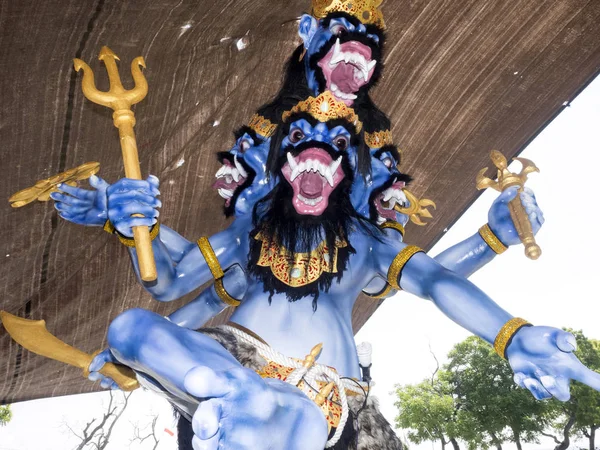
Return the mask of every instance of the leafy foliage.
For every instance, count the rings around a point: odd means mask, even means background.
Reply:
[[[10,408],[10,404],[5,406],[0,406],[0,426],[4,426],[5,425],[10,421],[12,417],[12,413]]]

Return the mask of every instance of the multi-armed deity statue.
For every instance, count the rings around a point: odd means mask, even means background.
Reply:
[[[88,226],[103,226],[125,244],[141,282],[153,278],[151,269],[141,275],[138,259],[141,249],[155,257],[156,280],[143,286],[157,301],[173,301],[214,279],[213,285],[168,318],[143,309],[126,310],[113,321],[108,330],[108,348],[97,355],[89,366],[90,378],[109,388],[120,384],[124,366],[132,369],[139,383],[166,396],[193,425],[195,449],[400,449],[401,444],[369,395],[369,376],[362,372],[351,324],[352,307],[361,292],[379,299],[401,289],[432,302],[452,320],[491,344],[515,371],[515,381],[538,398],[568,399],[571,378],[600,390],[600,375],[584,367],[574,355],[575,337],[560,329],[533,325],[505,311],[465,278],[511,246],[525,240],[531,257],[540,256],[532,238],[544,221],[533,194],[522,187],[526,174],[538,169],[525,159],[521,176],[509,174],[500,154],[493,154],[504,180],[498,179],[502,192],[489,210],[489,223],[471,237],[433,258],[404,240],[404,226],[409,219],[421,224],[433,202],[419,199],[405,188],[412,179],[399,170],[400,154],[392,140],[389,119],[372,103],[368,92],[381,74],[385,35],[380,0],[313,0],[312,13],[301,18],[298,31],[303,42],[288,61],[283,85],[274,100],[263,106],[237,134],[234,148],[218,155],[222,165],[214,187],[225,200],[225,213],[234,217],[228,228],[216,234],[189,241],[159,222],[159,179],[124,178],[111,185],[93,174],[91,192],[64,183],[51,195],[62,218]],[[227,306],[235,309],[228,324],[206,330],[200,326]],[[85,67],[84,86],[93,86],[90,69]],[[480,188],[493,185],[481,175]],[[112,376],[104,369],[111,362]]]

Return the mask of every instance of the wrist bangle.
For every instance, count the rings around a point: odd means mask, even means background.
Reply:
[[[215,281],[214,285],[215,291],[221,300],[227,305],[235,307],[239,306],[241,302],[229,295],[224,286],[223,282],[224,272],[212,247],[207,237],[202,237],[198,239],[197,244],[204,258]]]
[[[520,318],[512,318],[507,322],[503,325],[494,341],[494,348],[497,354],[506,360],[506,351],[516,333],[522,328],[532,326],[532,325],[525,320]]]
[[[135,239],[127,237],[123,235],[116,230],[116,233],[120,242],[124,245],[131,248],[135,248]],[[158,236],[160,228],[159,223],[157,223],[151,227],[149,232],[150,236],[150,240],[152,241]],[[106,228],[106,223],[105,226]]]
[[[506,251],[508,247],[504,245],[496,235],[495,235],[487,223],[478,230],[480,235],[484,241],[496,254],[500,254]]]
[[[112,223],[107,219],[103,227],[103,230],[110,234],[114,234],[116,230]]]
[[[413,245],[407,246],[398,253],[392,262],[388,270],[388,274],[387,281],[391,287],[397,290],[401,290],[399,283],[399,277],[404,267],[413,256],[418,253],[424,251],[418,247]]]
[[[388,220],[381,225],[380,224],[380,228],[384,229],[389,228],[393,229],[397,231],[401,234],[402,237],[404,237],[405,231],[405,229],[403,225],[398,222],[392,220]]]

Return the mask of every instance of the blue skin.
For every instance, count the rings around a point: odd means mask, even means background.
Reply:
[[[107,359],[127,365],[158,380],[164,387],[177,395],[183,393],[214,398],[217,407],[199,407],[193,421],[198,448],[216,449],[218,444],[227,446],[238,432],[236,420],[247,426],[244,436],[275,440],[280,443],[271,448],[323,448],[324,437],[294,432],[306,420],[320,428],[317,409],[306,402],[299,422],[273,422],[275,416],[263,414],[263,410],[297,404],[302,395],[291,387],[283,394],[272,383],[259,379],[238,365],[224,349],[205,336],[180,327],[153,313],[142,310],[130,310],[119,316],[110,326],[108,337],[110,351],[96,358],[90,368],[96,372]],[[312,297],[307,297],[290,304],[282,294],[275,294],[270,306],[260,281],[250,278],[244,303],[235,310],[232,320],[258,334],[282,353],[301,359],[316,342],[324,342],[324,350],[318,362],[336,367],[341,375],[357,377],[359,373],[350,320],[354,300],[374,276],[385,277],[391,261],[406,245],[398,240],[396,231],[386,230],[381,242],[354,231],[348,238],[357,252],[350,256],[349,267],[339,283],[334,283],[329,291],[321,293],[317,311],[312,311]],[[575,349],[575,340],[571,334],[558,329],[540,326],[524,328],[517,332],[507,351],[508,360],[515,372],[515,380],[540,399],[553,395],[562,401],[569,398],[569,379],[576,379],[600,391],[600,375],[584,367],[571,352]],[[492,344],[503,324],[513,317],[467,280],[446,269],[424,254],[419,253],[408,262],[398,280],[404,290],[434,302],[439,309],[455,322]],[[173,261],[161,240],[153,241],[159,275],[158,285],[145,288],[160,301],[174,300],[210,280],[210,273],[199,250],[192,248],[178,263]],[[146,213],[140,204],[155,205],[154,189],[149,182],[123,179],[108,188],[109,217],[124,234],[131,235],[131,227],[143,223],[148,227],[154,219],[126,217],[132,197],[136,199],[137,212]],[[228,229],[211,237],[210,241],[223,267],[245,264],[248,253],[248,232],[253,225],[245,218],[237,218]],[[333,145],[333,140],[318,126],[308,134]],[[242,443],[231,448],[257,448]],[[247,390],[260,392],[256,397],[243,393]],[[224,384],[229,388],[216,389]],[[131,250],[135,262],[135,249]]]

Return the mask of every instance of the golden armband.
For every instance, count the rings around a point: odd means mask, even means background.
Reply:
[[[401,290],[399,283],[399,277],[404,267],[413,256],[418,253],[424,251],[418,247],[413,245],[409,245],[400,251],[396,256],[389,267],[388,272],[387,281],[391,287],[397,290]]]
[[[506,322],[500,330],[494,342],[494,348],[497,354],[506,360],[506,350],[511,342],[514,336],[521,328],[525,327],[532,326],[530,323],[523,319],[519,318],[514,318]]]
[[[202,237],[196,242],[215,280],[214,287],[215,287],[215,291],[221,300],[227,305],[235,307],[239,306],[241,302],[230,295],[226,290],[223,283],[224,272],[212,247],[207,237]]]
[[[482,238],[486,243],[496,254],[500,254],[506,251],[508,247],[504,245],[496,235],[495,235],[487,223],[479,229],[479,233]]]
[[[134,238],[130,238],[125,236],[121,234],[116,229],[116,233],[120,242],[124,245],[131,248],[135,248],[136,247]],[[159,223],[154,224],[149,231],[150,239],[152,241],[158,236],[160,229]],[[104,226],[104,230],[108,231],[106,223]]]
[[[387,220],[387,221],[380,225],[380,228],[386,229],[387,228],[393,229],[397,231],[401,234],[402,237],[404,237],[405,231],[405,229],[403,225],[398,222],[391,220]]]

